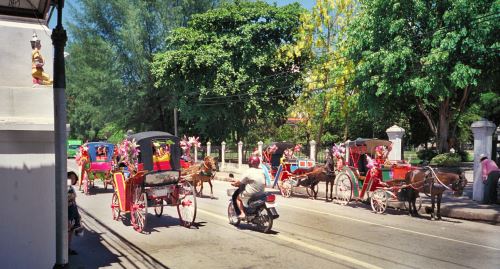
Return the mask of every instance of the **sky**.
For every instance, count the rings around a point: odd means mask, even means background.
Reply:
[[[275,3],[279,6],[281,6],[296,2],[300,3],[304,8],[311,10],[316,1],[317,0],[264,0],[267,2],[271,4]],[[49,28],[51,29],[55,28],[55,26],[57,22],[57,14],[55,11],[50,21],[49,22]],[[64,18],[63,23],[63,25],[65,20],[70,20],[72,19],[68,17],[69,12],[68,11],[63,9],[63,18]],[[74,4],[79,1],[75,0],[67,0],[66,3],[70,3],[74,5]]]

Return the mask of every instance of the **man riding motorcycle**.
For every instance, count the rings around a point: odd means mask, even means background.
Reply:
[[[250,168],[243,174],[241,180],[233,180],[231,185],[237,187],[244,186],[244,189],[241,189],[235,192],[233,196],[233,203],[236,203],[235,210],[237,215],[239,219],[245,219],[246,217],[244,207],[248,207],[248,201],[253,197],[257,195],[263,194],[265,191],[265,176],[263,171],[260,167],[260,159],[256,156],[252,156],[249,160],[248,164]]]

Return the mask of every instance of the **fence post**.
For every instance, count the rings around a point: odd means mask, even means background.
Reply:
[[[316,153],[316,144],[317,144],[315,140],[311,140],[309,144],[310,144],[310,159],[314,161],[315,161],[316,157],[315,159]]]
[[[393,125],[393,126],[387,129],[386,132],[390,141],[392,142],[392,149],[389,154],[388,159],[391,160],[402,160],[404,159],[403,150],[403,146],[402,148],[403,143],[402,140],[406,130],[396,125]]]
[[[194,146],[194,162],[196,163],[198,160],[197,152],[198,154],[197,149],[197,148],[198,147]]]
[[[221,144],[221,158],[222,162],[221,167],[225,167],[225,156],[226,142],[223,141]]]
[[[347,140],[345,143],[345,165],[347,165],[348,166],[350,162],[350,155],[349,144],[350,140]]]
[[[259,157],[260,157],[264,156],[262,155],[263,149],[263,142],[261,141],[258,142],[258,147]]]
[[[209,156],[210,156],[211,152],[211,142],[207,142],[207,151],[206,155]]]
[[[241,141],[239,142],[238,143],[238,168],[241,168],[242,164],[243,154],[242,150],[243,148],[243,142]]]
[[[495,124],[485,119],[481,119],[472,123],[471,128],[474,138],[474,154],[473,187],[472,185],[473,192],[472,199],[479,202],[483,202],[484,198],[484,183],[482,182],[480,156],[481,154],[485,154],[488,158],[492,159],[492,136],[496,128]]]

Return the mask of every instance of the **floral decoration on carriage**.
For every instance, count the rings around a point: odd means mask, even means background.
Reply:
[[[129,172],[134,172],[138,170],[138,159],[140,151],[139,146],[134,139],[130,141],[130,140],[125,139],[117,145],[117,154],[118,164],[122,164],[126,166],[129,170]]]

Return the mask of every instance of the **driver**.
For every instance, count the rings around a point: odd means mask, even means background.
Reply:
[[[243,184],[245,184],[244,189],[241,193],[236,199],[237,209],[235,208],[236,213],[240,212],[238,218],[242,219],[246,218],[244,207],[248,207],[248,202],[252,196],[258,195],[265,192],[265,176],[263,171],[260,167],[260,159],[256,156],[251,156],[248,163],[250,168],[242,176],[242,180],[233,180],[231,185],[238,187]]]

